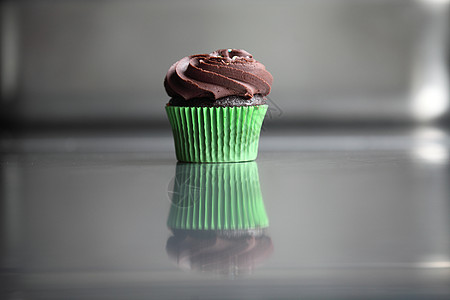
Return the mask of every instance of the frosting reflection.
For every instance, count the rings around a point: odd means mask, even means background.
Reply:
[[[173,235],[167,241],[166,249],[169,256],[183,269],[235,275],[251,273],[254,267],[266,259],[273,251],[273,245],[271,239],[267,234],[267,229],[269,224],[262,197],[258,175],[258,169],[255,161],[240,163],[203,164],[181,163],[177,164],[175,177],[169,190],[172,203],[168,217],[167,224]]]

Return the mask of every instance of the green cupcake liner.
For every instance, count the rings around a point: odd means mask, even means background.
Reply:
[[[235,162],[255,160],[257,156],[260,132],[263,120],[268,108],[267,104],[257,106],[227,107],[188,107],[166,106],[166,111],[172,127],[177,159],[183,162]]]
[[[176,174],[173,185],[172,202],[167,223],[168,227],[174,230],[212,230],[216,231],[261,229],[268,226],[268,220],[263,201],[259,183],[257,164],[253,162],[243,163],[205,164],[195,164],[177,163]]]

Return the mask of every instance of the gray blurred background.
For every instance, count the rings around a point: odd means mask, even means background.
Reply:
[[[169,99],[163,88],[163,78],[172,63],[189,54],[208,53],[219,48],[242,48],[252,53],[256,59],[264,63],[275,78],[271,95],[273,113],[267,122],[286,124],[305,122],[429,122],[445,118],[448,106],[448,0],[359,1],[353,0],[251,1],[247,0],[211,1],[200,0],[186,1],[105,1],[59,1],[37,0],[33,1],[3,1],[1,5],[1,117],[8,125],[61,125],[124,124],[143,123],[168,125],[163,107]]]
[[[0,300],[65,299],[241,299],[450,299],[450,146],[448,50],[450,0],[303,0],[259,1],[175,0],[157,1],[118,0],[0,1],[1,62],[0,141]],[[171,233],[166,225],[177,167],[172,136],[164,108],[169,99],[163,87],[163,79],[170,65],[186,55],[212,52],[219,48],[244,48],[265,64],[274,77],[269,112],[264,123],[257,162],[261,191],[270,222],[269,232],[275,251],[251,276],[234,280],[181,270],[167,255],[165,247]]]

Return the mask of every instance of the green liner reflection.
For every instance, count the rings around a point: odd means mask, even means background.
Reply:
[[[269,223],[263,201],[259,181],[257,164],[254,162],[237,163],[205,164],[177,163],[176,174],[173,184],[172,203],[167,224],[172,230],[203,230],[226,231],[240,231],[259,230],[268,227]]]
[[[273,251],[272,239],[266,234],[269,223],[262,197],[259,181],[257,163],[253,162],[209,164],[177,163],[176,174],[169,190],[172,202],[167,223],[174,235],[167,240],[166,250],[169,256],[183,269],[211,272],[235,276],[252,272],[253,268],[268,257]]]

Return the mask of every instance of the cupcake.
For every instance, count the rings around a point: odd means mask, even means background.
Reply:
[[[165,108],[172,128],[177,159],[183,162],[235,162],[256,160],[257,155],[260,131],[264,117],[268,108],[265,97],[269,94],[273,80],[271,74],[265,69],[264,65],[254,59],[251,54],[243,50],[229,49],[221,49],[208,54],[191,55],[180,60],[171,66],[164,80],[164,85],[167,93],[171,98]]]

